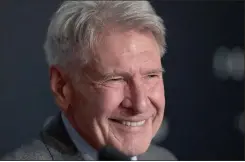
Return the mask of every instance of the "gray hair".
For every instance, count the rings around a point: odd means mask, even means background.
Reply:
[[[48,29],[46,41],[44,45],[45,52],[48,64],[51,65],[58,65],[65,68],[67,64],[73,65],[75,60],[80,62],[78,63],[82,65],[87,63],[91,57],[91,52],[95,51],[95,46],[98,41],[98,34],[109,24],[116,24],[122,27],[134,29],[135,28],[146,29],[151,31],[155,37],[161,51],[161,57],[165,52],[165,28],[163,24],[163,20],[156,13],[148,1],[90,1],[75,0],[64,2],[53,16]],[[73,58],[78,58],[77,60]]]

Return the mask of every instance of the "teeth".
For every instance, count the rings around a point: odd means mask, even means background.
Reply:
[[[142,126],[145,122],[145,120],[137,122],[124,121],[121,121],[121,123],[127,126],[133,126],[131,127]]]

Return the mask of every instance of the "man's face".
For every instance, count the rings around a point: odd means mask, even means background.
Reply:
[[[75,85],[75,96],[72,100],[71,105],[70,112],[78,131],[82,137],[94,147],[98,149],[105,145],[111,145],[127,155],[138,155],[146,151],[153,137],[159,128],[163,118],[165,103],[164,89],[162,75],[162,69],[160,57],[160,51],[154,36],[149,32],[141,32],[132,30],[121,32],[109,32],[104,36],[103,40],[97,47],[97,51],[89,65],[84,68],[81,77],[81,81]]]

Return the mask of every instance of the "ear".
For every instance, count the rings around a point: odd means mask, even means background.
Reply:
[[[51,90],[55,98],[55,100],[56,102],[63,112],[67,112],[69,107],[70,107],[73,91],[72,84],[71,86],[71,81],[62,69],[56,66],[51,66],[50,69],[50,82]]]

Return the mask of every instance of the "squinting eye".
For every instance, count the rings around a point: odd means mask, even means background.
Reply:
[[[158,75],[154,74],[149,74],[148,77],[151,78],[158,77]]]
[[[113,78],[109,79],[109,81],[122,81],[124,79],[122,78]]]

